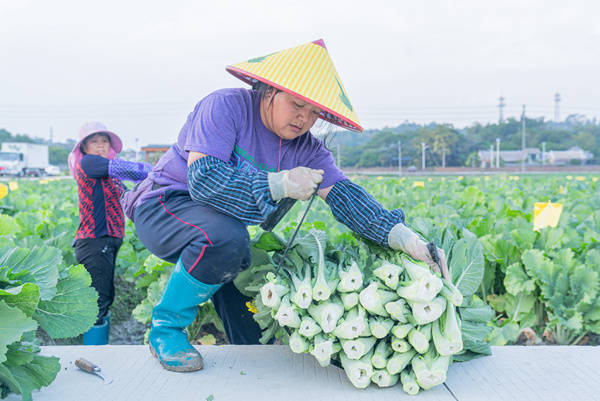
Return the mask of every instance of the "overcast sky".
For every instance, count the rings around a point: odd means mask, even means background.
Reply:
[[[505,116],[519,116],[524,103],[529,116],[554,118],[554,93],[561,93],[561,119],[572,112],[600,118],[600,1],[509,0],[428,1],[330,0],[309,1],[259,0],[168,1],[0,0],[0,128],[48,139],[51,126],[57,142],[76,137],[79,128],[85,121],[100,120],[122,137],[127,148],[153,143],[172,143],[195,103],[215,89],[246,85],[223,70],[226,65],[323,38],[364,128],[395,126],[403,121],[452,123],[461,126],[498,120],[498,96],[505,97]]]

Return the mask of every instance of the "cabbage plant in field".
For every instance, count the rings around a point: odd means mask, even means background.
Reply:
[[[98,311],[96,291],[90,287],[91,277],[82,265],[68,266],[63,262],[60,250],[47,246],[35,246],[30,249],[8,246],[0,247],[0,398],[4,398],[10,392],[20,394],[23,400],[32,400],[32,391],[48,385],[54,380],[60,368],[58,358],[39,355],[39,342],[36,338],[36,330],[41,327],[52,339],[74,337],[88,330],[96,320]]]

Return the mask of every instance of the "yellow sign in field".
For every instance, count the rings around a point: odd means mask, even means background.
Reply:
[[[7,196],[8,192],[8,187],[6,185],[2,184],[0,184],[0,199],[1,199]]]
[[[536,231],[546,227],[556,227],[563,209],[563,205],[559,203],[551,203],[549,200],[547,203],[539,202],[534,203],[534,215],[533,230]]]
[[[14,191],[18,190],[18,183],[15,181],[11,181],[8,186],[10,191]]]

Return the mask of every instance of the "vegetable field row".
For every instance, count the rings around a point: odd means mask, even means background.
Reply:
[[[479,275],[477,286],[462,306],[492,307],[484,323],[476,327],[471,339],[465,328],[465,318],[462,314],[462,345],[473,344],[473,339],[484,337],[487,345],[513,344],[523,329],[529,329],[538,341],[560,344],[582,344],[595,339],[600,331],[600,196],[596,176],[495,176],[491,177],[451,177],[414,180],[383,177],[356,180],[389,209],[401,208],[405,211],[408,225],[439,245],[450,255],[457,241],[473,238],[474,244],[457,253],[454,265],[467,266]],[[5,377],[12,377],[11,385],[2,384],[2,393],[9,391],[25,394],[51,382],[58,366],[38,356],[35,331],[39,326],[54,338],[75,337],[93,324],[95,301],[93,291],[89,295],[89,277],[81,265],[77,268],[71,244],[79,220],[75,184],[70,180],[55,181],[18,181],[0,201],[0,321],[19,322],[8,326],[0,338],[0,367]],[[137,239],[133,225],[128,221],[125,240],[119,255],[116,274],[146,290],[147,296],[134,311],[134,317],[144,323],[149,322],[153,305],[157,303],[172,266],[152,256]],[[335,221],[324,202],[318,200],[311,209],[302,231],[305,236],[310,230],[327,234],[321,243],[329,259],[341,245],[364,243],[353,237],[345,227]],[[563,209],[557,226],[533,231],[533,212],[535,202],[562,203]],[[210,322],[220,329],[220,322],[210,303],[201,306],[197,320],[187,331],[193,339],[202,325]],[[298,203],[275,231],[276,237],[286,241],[306,204]],[[87,301],[77,308],[70,308],[68,288],[77,289]],[[249,227],[255,247],[263,234],[258,227]],[[25,367],[41,365],[38,371],[47,372],[42,381]],[[277,251],[271,250],[271,261],[275,261]]]

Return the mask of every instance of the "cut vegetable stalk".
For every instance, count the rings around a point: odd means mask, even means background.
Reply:
[[[398,299],[398,297],[395,293],[379,289],[379,286],[377,282],[373,282],[360,292],[359,297],[360,304],[370,313],[385,317],[389,316],[388,312],[385,310],[384,305]]]
[[[346,271],[340,268],[338,273],[340,280],[337,286],[337,291],[344,293],[349,292],[353,292],[358,290],[362,287],[363,283],[363,277],[362,273],[357,264],[353,259],[350,266]]]
[[[335,336],[341,339],[354,339],[362,335],[362,334],[368,327],[364,309],[359,306],[347,312],[343,319],[340,320],[333,333]]]
[[[412,346],[418,353],[423,354],[428,351],[430,343],[431,335],[431,324],[420,326],[421,327],[414,328],[409,332],[408,337],[408,341]]]
[[[314,336],[314,345],[309,354],[313,355],[322,367],[326,367],[330,364],[331,358],[341,350],[340,344],[334,341],[334,339],[326,337],[321,334]]]
[[[406,340],[400,339],[394,336],[392,336],[391,343],[391,347],[395,352],[400,353],[408,352],[409,351],[411,347],[409,343]]]
[[[310,267],[306,266],[305,271],[304,277],[301,281],[295,274],[292,273],[291,276],[293,284],[293,288],[290,300],[299,307],[303,309],[307,309],[312,302],[312,291],[311,280]]]
[[[289,295],[285,295],[282,299],[276,314],[275,318],[281,326],[286,326],[294,328],[298,328],[301,321],[299,315],[291,304],[289,300]]]
[[[387,362],[388,358],[392,355],[393,351],[391,347],[385,339],[380,341],[375,347],[371,360],[374,368],[379,369],[383,369],[387,366]]]
[[[387,370],[383,369],[375,370],[372,376],[372,382],[376,383],[380,387],[389,387],[393,386],[398,383],[399,378],[399,374],[391,375]]]
[[[407,316],[411,314],[411,313],[405,300],[401,298],[395,301],[386,303],[384,307],[385,309],[393,319],[402,323],[407,323]]]
[[[408,351],[403,353],[395,353],[388,359],[387,363],[386,368],[390,374],[398,374],[407,367],[413,358],[416,354],[415,350],[412,349]]]
[[[416,377],[412,369],[408,369],[401,372],[400,375],[400,380],[402,384],[403,390],[406,393],[410,395],[416,395],[420,392],[420,387],[416,380]]]
[[[311,338],[321,332],[322,330],[318,324],[309,316],[304,316],[301,321],[300,326],[297,331],[302,335],[307,338]]]
[[[264,305],[274,309],[278,307],[281,301],[281,298],[289,292],[289,288],[278,283],[276,281],[274,274],[268,272],[267,277],[271,281],[269,281],[260,288],[261,299]]]
[[[387,287],[393,290],[397,288],[399,280],[400,273],[403,271],[402,267],[388,262],[384,262],[380,267],[376,268],[373,272],[374,276],[378,277]]]
[[[426,390],[442,383],[446,380],[446,376],[450,361],[450,357],[437,355],[433,349],[432,349],[424,355],[413,358],[412,365],[418,385]]]
[[[458,319],[456,315],[456,310],[454,305],[449,301],[445,312],[441,319],[434,321],[432,325],[432,336],[435,347],[438,353],[443,356],[448,356],[456,354],[462,351],[463,348],[462,335]]]
[[[345,310],[349,310],[358,305],[359,301],[359,294],[356,292],[349,292],[347,293],[340,293],[340,297],[342,300],[344,307]]]
[[[342,340],[340,341],[345,354],[349,359],[357,360],[361,358],[370,351],[373,347],[376,341],[375,337],[360,337],[354,340]]]
[[[391,330],[391,333],[396,337],[403,340],[414,327],[412,324],[406,323],[408,324],[398,324],[394,326]]]
[[[368,387],[371,382],[371,378],[373,374],[373,368],[370,361],[371,355],[369,354],[364,355],[361,359],[357,360],[350,359],[344,352],[340,352],[340,359],[345,372],[352,384],[357,388],[362,389]]]
[[[289,345],[292,352],[297,353],[303,353],[307,352],[309,344],[308,343],[305,338],[304,338],[300,335],[298,331],[294,330],[292,334],[290,335],[289,340]]]
[[[413,317],[417,325],[424,325],[432,322],[435,320],[439,319],[442,314],[446,308],[447,300],[443,297],[439,296],[429,302],[409,302],[412,312]]]
[[[329,299],[332,293],[332,290],[329,286],[327,281],[325,277],[325,267],[324,252],[324,248],[320,240],[316,234],[311,231],[310,233],[314,238],[316,242],[318,249],[319,256],[318,259],[317,275],[316,280],[312,289],[312,298],[316,301],[323,301]]]
[[[342,316],[344,311],[344,307],[339,298],[333,298],[328,302],[324,302],[317,304],[313,304],[309,306],[308,311],[310,315],[319,325],[325,333],[330,333],[335,329],[338,321]]]
[[[387,336],[394,324],[393,320],[387,318],[375,317],[371,317],[369,320],[369,328],[372,335],[376,338],[381,339]]]

